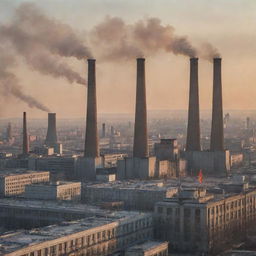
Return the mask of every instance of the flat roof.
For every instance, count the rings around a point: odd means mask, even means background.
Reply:
[[[130,180],[128,181],[115,181],[107,183],[96,183],[98,184],[83,183],[84,188],[85,187],[92,188],[104,189],[102,188],[117,189],[121,189],[140,190],[144,190],[161,191],[165,191],[169,189],[176,189],[176,187],[174,185],[170,184],[164,184],[164,182],[160,180],[154,181],[142,181]]]
[[[26,185],[26,186],[33,187],[47,187],[52,186],[56,187],[57,186],[70,185],[74,184],[72,185],[81,185],[81,182],[75,181],[74,182],[70,181],[58,181],[54,183],[53,182],[41,183],[34,183]]]
[[[122,189],[129,189],[148,190],[152,190],[165,191],[169,189],[173,189],[178,187],[181,184],[182,187],[190,188],[191,187],[192,188],[198,185],[199,187],[198,177],[184,177],[186,178],[182,178],[180,182],[179,179],[173,179],[175,178],[165,180],[161,179],[155,180],[136,180],[114,181],[106,183],[93,183],[91,182],[83,183],[83,187],[94,188],[99,188]],[[215,187],[220,183],[228,182],[229,180],[225,178],[203,177],[203,182],[202,186],[206,188],[210,188]]]
[[[26,174],[36,174],[45,173],[49,173],[49,171],[36,171],[24,169],[20,168],[21,169],[8,169],[0,170],[0,177],[3,177],[12,176]]]
[[[160,246],[164,245],[168,246],[168,242],[156,241],[148,241],[146,242],[145,242],[141,244],[135,245],[131,247],[128,248],[127,251],[143,251],[143,252],[151,250]]]
[[[8,232],[0,236],[0,254],[3,255],[14,252],[21,249],[26,247],[56,239],[87,230],[115,222],[120,222],[135,218],[141,216],[141,217],[149,215],[145,213],[131,212],[127,212],[124,211],[120,212],[114,212],[110,215],[103,217],[90,217],[76,221],[64,222],[58,225],[53,225],[41,228],[33,229],[29,231],[22,230],[17,232]]]
[[[3,198],[1,199],[0,200],[0,207],[8,206],[10,207],[17,208],[34,209],[54,211],[63,211],[67,212],[84,213],[90,213],[93,215],[100,215],[104,216],[109,213],[105,210],[100,209],[99,207],[85,204],[80,204],[76,202],[68,201],[52,201],[42,200],[24,199],[18,198],[20,199],[10,198]]]

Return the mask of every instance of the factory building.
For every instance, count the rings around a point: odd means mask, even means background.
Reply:
[[[133,157],[127,157],[117,162],[117,179],[121,180],[128,179],[146,179],[173,176],[173,165],[167,161],[160,159],[154,156],[149,156],[148,142],[147,121],[147,114],[146,93],[145,70],[145,58],[137,58],[137,75],[136,92],[135,121],[134,134],[133,153]],[[176,178],[176,172],[175,175]]]
[[[51,200],[65,200],[80,201],[81,197],[81,183],[79,182],[75,182],[57,181],[57,182],[46,184],[33,184],[27,185],[25,186],[25,190],[24,197],[30,199]]]
[[[149,241],[133,246],[127,249],[125,253],[125,256],[168,256],[168,242]]]
[[[49,182],[49,172],[45,171],[33,171],[18,169],[14,170],[5,170],[0,172],[0,195],[1,197],[8,196],[15,196],[20,195],[25,192],[25,186],[30,184],[37,183],[44,183]]]
[[[198,59],[192,58],[190,61],[190,82],[189,105],[189,109],[186,152],[184,152],[184,156],[188,163],[188,172],[194,174],[198,174],[199,170],[203,170],[206,174],[212,175],[225,176],[230,170],[231,165],[230,158],[230,152],[224,148],[224,136],[222,96],[221,62],[221,58],[213,58],[213,91],[212,114],[210,150],[205,151],[201,151],[200,140],[199,98],[198,89]]]
[[[49,171],[51,176],[51,180],[58,181],[56,180],[70,179],[74,179],[75,175],[75,168],[77,161],[77,156],[58,156],[38,157],[33,157],[31,156],[28,160],[28,165],[29,169],[34,170],[47,170]]]
[[[245,240],[246,234],[250,227],[254,226],[256,222],[256,190],[249,190],[234,194],[207,194],[205,188],[189,188],[187,189],[180,189],[179,193],[172,198],[165,199],[161,202],[156,203],[155,208],[155,220],[156,234],[157,238],[171,242],[169,247],[182,251],[216,254],[225,249],[232,248],[232,244],[239,244]]]
[[[0,250],[0,254],[7,256],[12,256],[35,255],[33,256],[60,255],[99,255],[97,256],[109,255],[125,249],[133,244],[153,238],[153,221],[152,214],[139,213],[133,212],[117,212],[107,217],[92,217],[56,225],[40,228],[27,232],[23,231],[15,232],[0,236],[0,241],[1,245]]]
[[[83,184],[81,197],[83,202],[95,204],[95,203],[114,202],[123,202],[125,210],[132,210],[153,211],[155,202],[161,201],[165,198],[171,197],[177,192],[177,188],[173,185],[165,186],[163,182],[145,181],[138,182],[132,181],[122,182],[118,181],[116,182],[97,184]]]
[[[36,200],[19,198],[18,200],[11,198],[0,199],[0,226],[8,230],[19,229],[30,229],[50,225],[57,224],[66,221],[76,220],[89,217],[96,216],[106,216],[106,211],[98,207],[90,205],[84,204],[80,204],[76,202],[70,201],[56,201]]]
[[[162,176],[163,177],[171,178],[182,177],[186,175],[187,167],[187,161],[184,159],[180,157],[179,149],[178,147],[178,143],[176,139],[162,139],[161,138],[160,143],[155,143],[155,147],[156,165],[157,163],[156,169],[157,173],[158,171],[161,172],[156,174],[156,177]],[[164,165],[164,167],[161,166]]]

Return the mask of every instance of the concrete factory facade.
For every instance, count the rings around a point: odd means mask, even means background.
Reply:
[[[27,170],[17,169],[15,170],[11,169],[9,170],[1,171],[0,176],[0,195],[3,196],[14,196],[19,195],[25,192],[25,186],[30,184],[37,183],[44,183],[49,182],[49,172],[43,171],[31,171]]]
[[[227,248],[231,248],[234,243],[238,244],[244,241],[248,230],[256,224],[256,190],[251,191],[249,190],[240,194],[215,195],[207,194],[205,189],[200,188],[198,189],[189,189],[181,190],[177,196],[172,198],[166,199],[161,202],[156,203],[155,210],[155,215],[157,238],[164,240],[169,241],[172,248],[182,251],[197,252],[215,254]]]
[[[134,210],[153,211],[155,202],[161,201],[165,198],[170,198],[177,192],[177,188],[171,185],[165,186],[162,182],[144,181],[146,182],[138,181],[118,182],[113,183],[105,183],[92,185],[88,184],[83,184],[81,197],[83,202],[88,203],[120,202],[120,201],[124,203],[124,208],[128,210]]]
[[[32,255],[36,256],[57,255],[98,255],[109,255],[125,249],[134,243],[141,242],[153,238],[153,219],[152,214],[139,213],[133,212],[117,212],[111,216],[105,217],[93,217],[65,223],[61,225],[50,226],[30,231],[30,232],[21,231],[12,233],[6,236],[0,236],[0,241],[1,245],[0,249],[0,253],[6,256],[15,256]]]
[[[79,182],[75,182],[57,181],[57,182],[45,184],[35,184],[27,185],[25,186],[25,190],[24,197],[30,199],[51,200],[67,200],[80,201],[81,195],[81,183]]]

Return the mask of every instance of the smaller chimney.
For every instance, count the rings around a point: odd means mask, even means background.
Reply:
[[[23,155],[28,155],[29,153],[29,143],[27,131],[27,125],[26,112],[23,112]]]
[[[46,139],[45,144],[50,147],[56,145],[57,141],[56,123],[56,113],[48,113],[48,127]]]

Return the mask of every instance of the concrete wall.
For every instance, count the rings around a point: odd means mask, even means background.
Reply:
[[[102,162],[102,158],[100,157],[95,157],[97,158],[91,157],[81,157],[77,159],[77,160],[75,168],[76,177],[81,181],[96,180],[96,168],[101,168],[103,167]]]
[[[230,170],[230,154],[228,150],[224,151],[214,151],[216,152],[208,151],[196,151],[184,152],[184,156],[188,163],[188,173],[194,174],[198,174],[199,170],[203,170],[203,172],[214,175],[223,176],[221,175],[226,175]]]
[[[117,179],[121,180],[124,179],[146,179],[155,177],[156,158],[154,157],[147,157],[143,158],[125,158],[122,160],[118,160],[117,165]]]

